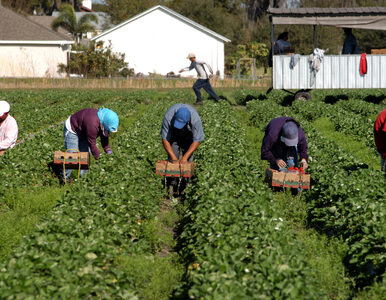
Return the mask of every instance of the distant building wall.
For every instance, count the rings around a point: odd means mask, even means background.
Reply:
[[[0,77],[46,77],[53,78],[66,77],[65,73],[58,73],[58,65],[61,63],[67,64],[67,54],[69,50],[57,45],[0,45]]]
[[[83,6],[91,10],[92,8],[92,0],[83,0],[82,2],[82,6]]]
[[[190,61],[186,59],[188,53],[192,52],[196,54],[197,60],[203,60],[208,62],[213,69],[214,73],[219,72],[222,78],[224,74],[224,42],[192,26],[188,23],[182,21],[175,17],[160,10],[156,10],[107,34],[98,39],[98,41],[104,41],[107,46],[111,41],[114,52],[125,53],[125,58],[129,65],[136,73],[140,72],[146,75],[150,72],[158,73],[164,75],[171,71],[177,74],[179,70],[190,65]],[[183,73],[183,76],[196,76],[195,70]]]

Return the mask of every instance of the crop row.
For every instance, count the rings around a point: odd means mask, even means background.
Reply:
[[[325,104],[319,101],[309,101],[304,103],[296,102],[293,104],[292,109],[297,114],[304,116],[307,120],[312,121],[320,117],[327,117],[334,126],[335,130],[353,136],[358,141],[362,142],[368,147],[375,150],[373,131],[373,128],[375,117],[357,115],[356,113],[348,111],[344,108],[335,105]]]
[[[327,294],[317,286],[311,270],[301,253],[303,246],[295,237],[287,221],[282,218],[273,200],[271,190],[265,185],[254,153],[248,150],[245,134],[229,105],[222,103],[218,104],[206,103],[200,112],[204,126],[206,137],[195,159],[198,164],[197,178],[190,186],[186,196],[189,202],[179,243],[183,260],[189,263],[188,280],[185,290],[189,297],[196,299],[204,296],[208,299],[244,299],[257,297],[267,299],[296,299],[305,298],[322,299]]]
[[[63,125],[59,126],[50,126],[46,129],[42,130],[24,143],[18,145],[14,148],[6,153],[0,160],[0,180],[5,183],[1,185],[0,192],[4,195],[11,189],[19,189],[27,187],[33,188],[50,185],[58,183],[57,178],[52,176],[49,165],[53,158],[54,151],[63,150]],[[137,102],[137,100],[123,100],[119,99],[109,103],[109,107],[111,107],[122,115],[126,114],[132,110]],[[68,104],[62,104],[58,107],[68,107]]]
[[[73,91],[65,90],[45,90],[31,91],[16,90],[14,91],[0,91],[0,99],[5,99],[11,104],[11,113],[18,122],[19,130],[19,139],[22,140],[41,130],[65,120],[70,115],[80,109],[90,107],[94,107],[109,106],[117,101],[128,102],[134,101],[141,102],[146,100],[162,98],[165,99],[171,98],[182,99],[191,97],[191,95],[185,91],[176,91],[169,93],[165,96],[158,92],[152,91],[120,91],[113,90],[101,91],[77,90]]]
[[[60,298],[83,299],[97,298],[102,299],[120,298],[135,299],[135,282],[129,274],[134,271],[125,267],[125,262],[135,254],[154,253],[158,246],[156,242],[146,239],[146,225],[149,220],[153,219],[159,209],[162,193],[161,181],[153,172],[153,164],[161,154],[159,139],[159,127],[167,102],[156,105],[134,124],[128,128],[123,128],[119,130],[112,146],[114,154],[110,156],[103,156],[92,166],[92,170],[87,174],[65,194],[61,203],[56,207],[51,212],[31,235],[23,240],[13,253],[9,261],[0,267],[0,298],[5,299],[19,299],[33,297],[52,299]],[[158,122],[149,122],[149,120],[161,120]]]
[[[384,197],[386,190],[384,183],[384,175],[378,171],[367,169],[365,165],[343,150],[335,143],[323,137],[307,118],[304,114],[299,114],[298,108],[286,108],[272,102],[262,102],[254,101],[248,104],[252,123],[259,127],[267,122],[272,118],[284,115],[289,115],[299,120],[305,130],[309,146],[310,160],[310,170],[312,178],[312,186],[311,191],[305,194],[309,207],[311,223],[327,233],[342,237],[349,247],[346,264],[354,277],[359,287],[371,284],[375,280],[379,280],[384,275],[385,265],[385,255],[384,251],[385,243],[384,235],[385,223],[385,210]]]

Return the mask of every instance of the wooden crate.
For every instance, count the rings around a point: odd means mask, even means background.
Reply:
[[[371,49],[371,54],[377,55],[386,54],[386,49]]]
[[[195,167],[195,164],[192,162],[188,162],[184,164],[176,163],[174,164],[170,162],[166,161],[158,161],[156,164],[156,174],[163,176],[172,177],[189,177],[193,176]]]
[[[310,189],[310,174],[304,173],[297,171],[292,171],[288,170],[284,171],[278,171],[267,167],[265,181],[269,183],[272,187],[286,187],[297,188],[301,187],[303,189]]]
[[[90,157],[88,152],[69,152],[55,151],[54,156],[54,164],[63,166],[63,162],[65,164],[65,168],[68,169],[79,169],[79,163],[80,165],[80,169],[88,169],[89,167],[90,161]]]

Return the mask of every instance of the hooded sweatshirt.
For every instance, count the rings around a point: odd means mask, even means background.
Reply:
[[[70,116],[70,122],[72,131],[77,135],[86,139],[91,150],[91,152],[95,159],[98,159],[100,155],[96,142],[97,137],[100,137],[102,146],[105,151],[106,152],[111,149],[109,145],[109,134],[104,132],[101,125],[100,120],[97,114],[99,109],[92,108],[88,108],[79,111],[74,114]]]
[[[374,135],[376,147],[378,152],[381,154],[383,158],[386,158],[386,107],[379,115],[376,120],[374,126]]]

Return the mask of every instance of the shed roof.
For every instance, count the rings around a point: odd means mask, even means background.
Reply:
[[[201,25],[193,21],[162,5],[157,5],[127,20],[108,30],[107,30],[100,34],[92,38],[92,40],[95,40],[100,38],[107,34],[120,28],[156,10],[161,10],[166,13],[170,15],[175,17],[183,22],[187,23],[197,29],[213,37],[214,38],[221,40],[225,42],[229,42],[231,41],[227,38]]]
[[[16,13],[11,10],[0,5],[0,43],[11,43],[11,44],[23,42],[27,43],[46,44],[70,44],[74,42],[67,36],[49,29],[25,17]]]
[[[273,24],[307,25],[325,25],[329,26],[353,28],[379,30],[386,30],[386,7],[360,7],[338,8],[322,8],[314,7],[312,8],[269,8],[267,11],[272,17]]]

